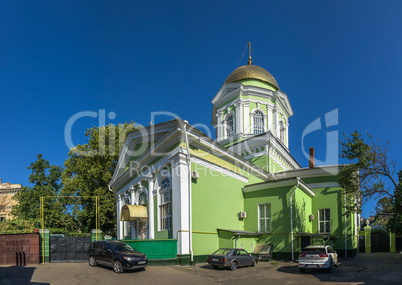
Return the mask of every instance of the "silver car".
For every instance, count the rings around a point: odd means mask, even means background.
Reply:
[[[305,247],[302,251],[299,256],[298,268],[301,273],[305,272],[305,270],[310,269],[322,269],[328,271],[326,272],[331,272],[331,268],[338,265],[338,256],[335,250],[331,246],[327,245],[312,245]]]

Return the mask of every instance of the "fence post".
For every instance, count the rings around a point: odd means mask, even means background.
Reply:
[[[391,233],[390,231],[389,235],[390,239],[390,252],[394,252],[392,253],[396,252],[396,238],[395,233]]]
[[[40,254],[41,258],[40,262],[44,263],[49,262],[50,262],[50,234],[48,229],[42,230],[42,229],[38,232],[40,232]]]
[[[101,230],[93,229],[91,233],[91,240],[92,242],[97,240],[101,240],[102,239],[101,235],[102,231]]]
[[[373,229],[369,226],[365,226],[367,227],[364,227],[365,239],[365,253],[371,253],[371,229]]]

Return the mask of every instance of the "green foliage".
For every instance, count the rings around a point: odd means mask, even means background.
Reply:
[[[135,130],[139,127],[132,123],[130,124],[126,123],[117,126],[109,125],[102,127],[95,127],[88,129],[85,134],[88,138],[87,144],[78,145],[68,153],[68,159],[64,162],[65,170],[62,177],[64,187],[62,191],[63,195],[80,196],[98,196],[100,200],[99,216],[101,230],[105,233],[114,234],[116,221],[115,215],[116,209],[115,193],[109,190],[109,185],[118,161],[120,150],[124,144],[128,132]],[[90,198],[77,199],[77,205],[70,211],[80,232],[88,232],[92,229],[97,228],[95,224],[95,200]]]
[[[402,172],[401,170],[398,174],[398,185],[395,191],[393,199],[393,213],[392,217],[389,222],[388,221],[387,227],[390,231],[397,234],[398,235],[402,235]]]
[[[14,219],[10,220],[6,220],[0,223],[0,234],[8,234],[27,233],[32,233],[36,227],[36,223],[34,221],[30,220],[17,219]]]
[[[393,211],[393,201],[391,197],[386,196],[378,200],[377,205],[375,208],[376,212],[376,215],[392,213]]]
[[[360,205],[371,198],[386,196],[393,197],[393,191],[396,187],[395,177],[395,162],[388,157],[388,144],[382,145],[375,142],[369,134],[367,136],[371,143],[365,142],[361,134],[356,131],[349,137],[345,136],[344,140],[341,144],[340,153],[340,157],[348,160],[350,163],[342,166],[338,175],[339,184],[343,187],[348,198],[348,202],[347,211],[361,211]]]
[[[31,187],[25,187],[14,196],[14,199],[18,201],[18,204],[13,207],[12,211],[12,215],[19,218],[21,220],[31,221],[36,223],[40,221],[40,196],[54,196],[58,195],[61,187],[60,178],[61,178],[62,168],[50,164],[47,160],[43,159],[42,154],[37,154],[37,160],[28,167],[32,172],[29,177],[29,182],[34,185]],[[63,214],[63,208],[61,204],[53,199],[48,199],[44,201],[44,216],[46,225],[53,227],[60,226],[60,221]]]
[[[386,224],[387,228],[393,232],[402,234],[402,170],[396,176],[396,164],[388,155],[389,149],[387,144],[382,144],[375,142],[371,136],[367,134],[367,138],[371,141],[368,143],[365,142],[362,135],[355,131],[350,137],[346,137],[341,144],[341,148],[340,157],[349,160],[350,163],[342,166],[339,172],[338,177],[340,185],[345,189],[349,202],[347,208],[348,211],[360,211],[360,205],[369,199],[380,198],[376,210],[379,224]],[[384,215],[392,213],[392,215]]]
[[[84,237],[91,236],[91,233],[87,233],[73,232],[65,228],[48,228],[49,231],[51,235],[62,235],[72,237]]]

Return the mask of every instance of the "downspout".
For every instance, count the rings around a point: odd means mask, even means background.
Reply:
[[[290,197],[290,215],[291,233],[291,239],[292,257],[292,261],[294,261],[294,235],[293,218],[293,197],[298,187],[300,182],[299,178],[297,178],[297,184],[296,184],[292,193]]]
[[[184,131],[187,154],[186,158],[188,166],[188,187],[189,193],[188,197],[189,209],[189,241],[190,261],[190,265],[194,264],[193,256],[192,243],[192,194],[191,185],[192,187],[191,180],[191,166],[190,151],[189,147],[188,138],[186,127],[188,123],[188,121],[184,120],[183,123],[184,123],[184,127],[183,129]]]

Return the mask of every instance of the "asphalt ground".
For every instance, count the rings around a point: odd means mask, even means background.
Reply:
[[[256,267],[239,268],[235,271],[225,270],[216,270],[205,263],[197,264],[193,266],[149,266],[144,270],[129,271],[122,274],[116,274],[108,267],[91,267],[86,263],[50,263],[33,266],[0,266],[0,285],[18,285],[22,284],[43,285],[107,284],[115,285],[130,284],[160,284],[164,285],[181,284],[264,284],[281,284],[349,284],[402,285],[402,254],[396,253],[373,253],[371,254],[360,254],[354,258],[340,260],[341,264],[330,273],[316,271],[312,271],[302,274],[298,272],[297,263],[278,261],[259,262]]]

